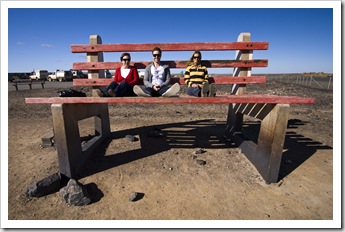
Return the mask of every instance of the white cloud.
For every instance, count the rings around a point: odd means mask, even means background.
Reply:
[[[23,45],[24,43],[19,41],[18,40],[17,45]]]
[[[53,45],[49,44],[41,44],[42,47],[45,47],[50,48],[55,47]]]

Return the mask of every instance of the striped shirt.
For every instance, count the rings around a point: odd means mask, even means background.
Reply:
[[[193,64],[187,66],[184,77],[184,80],[188,87],[190,87],[193,83],[200,84],[205,83],[203,82],[208,82],[208,72],[206,66],[200,66],[202,65],[196,66]]]

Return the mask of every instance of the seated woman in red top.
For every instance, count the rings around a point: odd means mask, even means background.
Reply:
[[[113,80],[107,88],[106,86],[105,92],[98,88],[97,92],[98,96],[103,97],[117,97],[132,96],[136,96],[136,95],[133,91],[133,86],[139,83],[138,82],[139,77],[138,72],[136,68],[132,66],[130,66],[130,62],[131,58],[129,53],[123,53],[120,58],[122,63],[122,66],[116,69],[116,71],[114,75],[114,82]]]

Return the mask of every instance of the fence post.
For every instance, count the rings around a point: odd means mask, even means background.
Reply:
[[[329,80],[328,87],[327,89],[329,89],[332,78],[332,75]]]

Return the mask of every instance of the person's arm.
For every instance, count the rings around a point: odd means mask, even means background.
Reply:
[[[151,82],[149,82],[149,79],[151,75],[151,70],[150,72],[151,68],[151,65],[150,65],[146,67],[144,77],[144,83],[145,87],[152,88],[153,86]]]
[[[167,66],[164,68],[165,81],[161,86],[161,87],[168,86],[171,80],[170,68]]]
[[[190,76],[190,67],[189,65],[186,69],[184,76],[184,80],[187,86],[190,87],[191,83]]]
[[[117,68],[114,75],[114,80],[116,83],[120,83],[121,82],[123,78],[121,76],[121,72],[120,68]]]
[[[208,82],[208,71],[205,65],[204,67],[204,71],[205,69],[204,74],[204,82]]]

